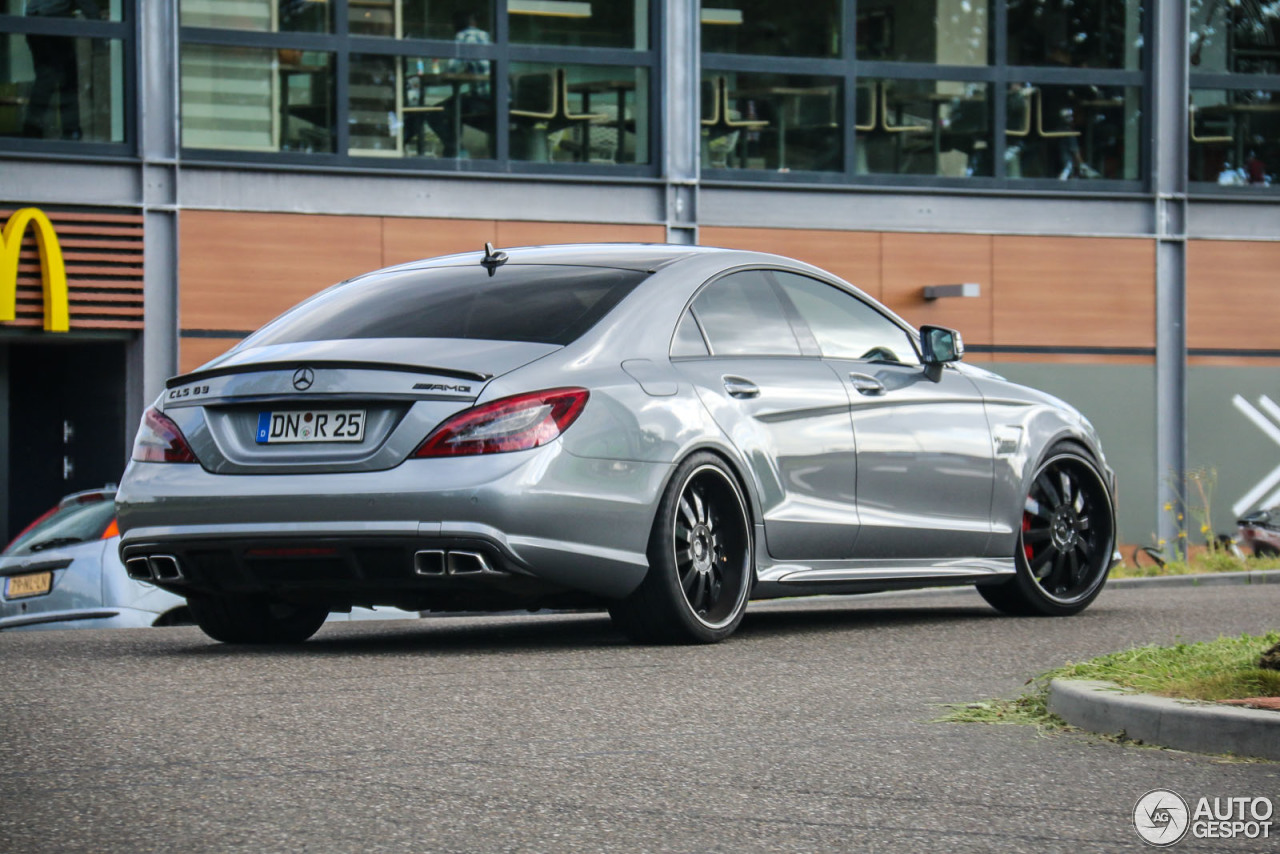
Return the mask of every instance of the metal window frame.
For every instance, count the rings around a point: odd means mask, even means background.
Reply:
[[[1150,96],[1153,8],[1159,0],[1144,0],[1140,14],[1143,38],[1138,69],[1064,68],[1049,66],[1014,66],[1006,64],[1008,53],[1008,0],[989,0],[990,48],[986,65],[963,65],[859,59],[855,54],[858,0],[844,0],[840,58],[780,57],[750,54],[702,53],[702,72],[806,74],[841,78],[844,90],[844,170],[828,172],[794,170],[781,174],[770,171],[703,167],[708,186],[795,185],[948,189],[997,190],[1007,194],[1052,192],[1080,196],[1115,194],[1149,195],[1152,185],[1151,164],[1147,149],[1151,138]],[[993,175],[963,178],[945,176],[857,174],[856,130],[850,117],[857,116],[857,82],[868,77],[884,80],[937,80],[988,84],[993,88],[992,138]],[[1000,94],[1013,82],[1107,86],[1137,89],[1141,118],[1137,143],[1140,156],[1137,179],[1064,182],[1052,179],[1010,179],[1005,173],[1006,138],[996,130],[1006,125],[1006,106]]]
[[[333,153],[255,152],[182,146],[183,162],[209,164],[256,164],[298,169],[368,170],[378,173],[416,175],[460,172],[456,158],[413,158],[391,159],[349,153],[350,71],[351,55],[458,57],[489,60],[494,67],[493,86],[495,105],[509,101],[509,71],[511,63],[526,62],[642,68],[649,74],[648,123],[647,138],[650,162],[642,164],[548,163],[510,159],[510,119],[504,110],[495,109],[494,158],[466,161],[465,172],[472,174],[657,177],[661,169],[662,136],[659,110],[664,94],[664,75],[661,66],[661,0],[648,1],[649,48],[640,49],[510,44],[506,0],[495,0],[492,44],[460,44],[452,40],[412,38],[404,39],[349,33],[348,3],[335,1],[331,33],[266,32],[180,26],[180,46],[191,44],[269,49],[283,48],[325,52],[333,55],[334,145]],[[181,62],[175,71],[180,89]]]
[[[136,8],[137,0],[122,0],[120,20],[116,21],[0,14],[0,36],[37,34],[120,42],[122,54],[121,96],[123,133],[121,142],[77,141],[0,136],[0,151],[26,155],[73,156],[77,158],[136,159],[138,146],[135,131],[137,124],[137,47],[141,25]]]
[[[1188,91],[1203,89],[1227,91],[1264,91],[1280,92],[1280,74],[1238,74],[1226,72],[1212,72],[1194,73],[1189,74]],[[1280,200],[1280,184],[1269,186],[1259,185],[1225,186],[1212,181],[1191,181],[1190,176],[1190,149],[1188,146],[1188,160],[1186,164],[1188,195],[1198,200],[1223,199]]]

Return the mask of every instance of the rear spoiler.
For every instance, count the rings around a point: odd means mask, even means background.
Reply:
[[[305,367],[314,369],[318,368],[391,371],[438,376],[482,382],[492,378],[493,374],[427,366],[392,363],[309,359],[288,361],[254,362],[212,368],[171,377],[165,384],[167,390],[193,382],[230,375],[268,371],[290,371]]]

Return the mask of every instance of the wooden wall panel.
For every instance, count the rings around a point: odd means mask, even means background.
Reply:
[[[983,235],[905,234],[883,234],[883,303],[915,325],[934,324],[958,328],[967,344],[993,344],[992,237]],[[928,301],[923,300],[923,288],[928,285],[960,284],[975,283],[981,286],[981,295],[977,298],[950,298]]]
[[[492,220],[469,220],[384,218],[382,222],[383,247],[381,265],[387,266],[421,259],[462,252],[483,250],[485,242],[497,243],[497,227]]]
[[[1192,240],[1187,243],[1187,330],[1188,348],[1280,350],[1280,300],[1276,297],[1280,286],[1280,243],[1269,242],[1219,241]]]
[[[796,258],[834,273],[877,299],[882,297],[881,248],[881,235],[877,233],[777,229],[716,227],[700,228],[701,245],[762,251]]]
[[[252,330],[311,294],[347,278],[382,266],[382,226],[380,218],[279,214],[184,211],[180,217],[180,321],[183,329]]]
[[[193,370],[235,346],[240,341],[237,339],[181,338],[179,352],[179,373],[185,373]]]
[[[1126,347],[1155,347],[1155,244],[1152,240],[1130,239],[995,236],[993,246],[993,341],[996,345]]]
[[[657,225],[643,225],[501,221],[496,223],[496,236],[495,244],[498,248],[588,242],[632,242],[659,243],[665,241],[665,227]],[[483,249],[482,245],[474,248]]]

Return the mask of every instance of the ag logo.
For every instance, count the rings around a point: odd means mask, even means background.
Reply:
[[[1190,815],[1186,802],[1177,794],[1169,790],[1157,789],[1148,792],[1139,799],[1134,808],[1133,815],[1134,826],[1144,842],[1159,847],[1167,847],[1179,842],[1187,833],[1190,823]]]
[[[292,379],[292,383],[295,389],[302,391],[309,389],[314,384],[314,374],[312,370],[304,367],[297,370],[294,374]]]

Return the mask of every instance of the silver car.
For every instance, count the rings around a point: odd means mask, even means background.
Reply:
[[[58,504],[26,527],[0,554],[0,630],[24,628],[126,628],[189,623],[185,601],[181,597],[128,577],[118,555],[119,537],[116,528],[113,486],[66,495]]]
[[[314,633],[330,611],[368,604],[438,611],[604,607],[627,636],[640,641],[715,642],[734,632],[750,599],[972,583],[995,608],[1011,614],[1071,615],[1086,608],[1104,585],[1114,550],[1114,482],[1093,427],[1074,408],[961,361],[962,341],[954,330],[928,326],[917,331],[856,288],[813,266],[768,254],[678,245],[582,245],[486,251],[421,261],[370,273],[330,288],[293,308],[200,370],[174,378],[144,417],[118,497],[122,557],[131,576],[186,596],[195,621],[213,638],[232,643],[298,642]]]

